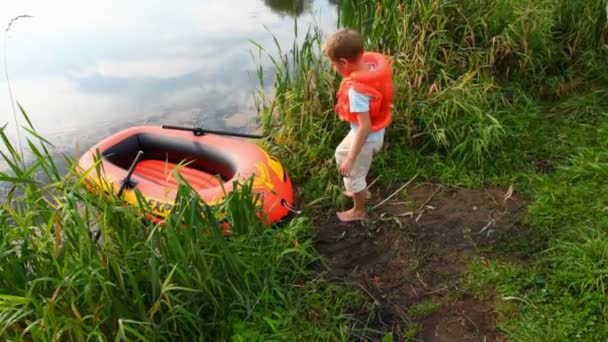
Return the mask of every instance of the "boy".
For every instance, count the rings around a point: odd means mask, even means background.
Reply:
[[[350,122],[351,130],[338,146],[335,155],[336,161],[339,166],[338,172],[342,176],[346,190],[345,194],[353,199],[354,205],[352,209],[337,213],[338,220],[345,222],[363,220],[366,216],[366,200],[371,195],[367,189],[366,178],[372,162],[373,156],[379,151],[383,144],[385,128],[391,123],[391,112],[393,92],[391,66],[388,57],[379,53],[365,52],[362,39],[358,32],[348,29],[343,29],[332,34],[326,42],[323,50],[324,54],[328,57],[336,71],[344,76],[337,94],[337,101],[336,110],[341,120]]]

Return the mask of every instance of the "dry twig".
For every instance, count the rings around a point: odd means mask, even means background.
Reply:
[[[372,206],[372,210],[386,203],[387,202],[405,188],[418,176],[418,173],[412,177],[409,181],[382,201],[374,206],[373,208]]]

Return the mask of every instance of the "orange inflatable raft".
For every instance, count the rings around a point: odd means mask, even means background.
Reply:
[[[199,194],[202,200],[209,205],[216,205],[222,202],[226,194],[233,190],[234,180],[242,181],[253,175],[252,191],[261,194],[262,216],[266,224],[272,224],[283,219],[293,212],[293,191],[290,178],[281,163],[256,144],[235,138],[219,135],[224,134],[246,137],[249,135],[210,131],[205,131],[199,128],[192,129],[170,126],[143,126],[130,128],[115,134],[101,141],[89,149],[79,160],[78,167],[82,174],[88,170],[86,182],[100,186],[110,186],[109,190],[122,196],[125,201],[138,207],[138,201],[135,192],[136,188],[145,199],[152,211],[149,217],[159,223],[171,213],[178,189],[178,182],[175,178],[173,169],[179,165],[179,172]],[[97,155],[101,155],[98,175],[95,165]]]

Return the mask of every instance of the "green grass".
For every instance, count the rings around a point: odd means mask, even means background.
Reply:
[[[309,266],[320,261],[313,247],[309,221],[304,217],[295,219],[285,226],[273,228],[262,226],[249,181],[239,184],[220,207],[212,208],[204,204],[193,189],[182,179],[174,213],[161,225],[142,219],[140,210],[126,206],[116,196],[95,195],[85,189],[82,177],[72,168],[65,176],[59,173],[48,151],[49,144],[29,126],[27,143],[35,157],[34,163],[26,168],[20,166],[20,156],[1,130],[0,137],[10,153],[1,155],[12,169],[0,173],[0,181],[10,184],[9,193],[0,206],[0,334],[1,340],[64,341],[105,340],[130,341],[205,341],[328,340],[373,339],[378,333],[366,326],[356,323],[349,313],[365,305],[356,291],[331,284],[311,271]],[[232,231],[229,239],[224,236],[219,214],[228,218]],[[93,242],[90,230],[94,227],[102,231],[102,243]]]
[[[514,278],[502,277],[506,272],[498,272],[499,277],[493,279],[484,269],[477,273],[490,284],[495,284],[501,296],[527,297],[528,303],[519,304],[516,313],[505,322],[503,328],[515,339],[548,337],[552,340],[568,340],[579,338],[586,340],[604,340],[608,335],[606,291],[608,246],[608,217],[605,211],[608,195],[604,190],[607,184],[605,176],[608,158],[605,151],[608,146],[602,139],[608,128],[608,121],[604,120],[596,127],[585,130],[599,140],[590,144],[580,145],[574,148],[576,152],[558,170],[555,175],[537,177],[533,182],[533,201],[529,207],[528,218],[531,229],[546,237],[546,248],[532,258],[530,267],[512,266],[519,269],[520,276]],[[508,267],[497,261],[492,267],[498,269]]]
[[[595,125],[581,125],[572,129],[578,133],[579,137],[573,134],[572,140],[561,145],[574,145],[570,150],[572,155],[560,164],[554,174],[537,175],[531,179],[529,192],[532,200],[525,218],[529,228],[525,236],[517,237],[525,241],[509,241],[508,252],[526,256],[527,263],[516,262],[511,258],[501,259],[490,255],[488,264],[477,262],[473,264],[469,280],[473,289],[484,296],[497,295],[497,307],[502,316],[499,327],[513,340],[575,340],[604,340],[608,335],[608,326],[606,306],[606,285],[608,270],[606,262],[608,255],[608,217],[604,209],[608,200],[605,176],[608,160],[605,151],[608,146],[602,139],[608,128],[608,120],[603,119]]]
[[[341,1],[339,25],[357,29],[363,34],[369,50],[379,50],[392,56],[395,91],[394,123],[387,131],[384,149],[372,168],[370,178],[380,177],[379,188],[404,182],[418,172],[419,179],[473,187],[514,184],[517,191],[529,201],[529,208],[522,219],[523,231],[521,236],[505,236],[486,256],[489,266],[480,261],[473,263],[469,277],[470,289],[489,299],[496,293],[496,308],[500,315],[499,328],[509,340],[600,340],[608,335],[606,300],[608,198],[606,194],[608,110],[607,27],[605,1],[559,0],[439,1],[405,0]],[[277,131],[276,139],[281,145],[272,147],[294,173],[296,182],[303,185],[305,201],[322,203],[321,210],[331,210],[344,205],[332,151],[348,129],[337,120],[333,107],[339,77],[320,55],[320,46],[326,37],[318,31],[308,31],[303,45],[295,45],[287,52],[281,51],[274,61],[278,74],[275,84],[276,96],[260,100],[261,119],[265,129]],[[418,325],[410,324],[403,336],[415,336]]]
[[[493,248],[500,253],[487,254],[487,263],[474,262],[468,277],[471,289],[486,299],[495,296],[496,307],[501,316],[499,327],[511,340],[605,340],[608,336],[608,324],[606,306],[606,290],[608,231],[606,176],[608,164],[607,145],[604,138],[608,128],[607,112],[604,103],[606,96],[605,91],[592,91],[586,94],[578,94],[545,107],[543,115],[547,123],[537,125],[538,147],[527,152],[552,162],[551,172],[526,175],[527,179],[521,182],[523,191],[531,200],[523,223],[527,226],[522,235],[514,237],[504,236],[504,242]]]
[[[467,286],[479,296],[494,300],[499,316],[498,328],[511,340],[600,340],[608,335],[606,291],[608,247],[606,173],[608,162],[606,151],[608,58],[605,2],[597,0],[482,0],[478,1],[366,0],[340,2],[340,24],[361,30],[369,47],[392,56],[396,89],[394,123],[386,133],[385,147],[370,172],[382,187],[405,182],[418,172],[420,179],[474,187],[512,184],[530,203],[522,222],[526,228],[519,237],[505,237],[482,259],[471,264]],[[299,219],[280,229],[263,229],[256,218],[247,183],[220,209],[228,215],[237,233],[226,242],[211,210],[200,203],[184,183],[177,212],[162,228],[145,222],[114,198],[96,197],[83,190],[82,180],[72,172],[61,176],[34,130],[30,130],[38,144],[28,143],[38,158],[34,164],[24,168],[7,140],[11,172],[0,174],[0,178],[13,186],[0,211],[0,264],[0,335],[9,338],[78,340],[103,336],[113,339],[174,340],[178,333],[203,339],[265,340],[270,338],[293,340],[380,339],[381,335],[355,322],[348,313],[366,303],[354,291],[314,278],[309,266],[318,260],[308,219]],[[333,156],[334,149],[348,129],[332,110],[340,78],[319,54],[325,36],[313,27],[287,51],[277,44],[273,49],[257,45],[258,57],[269,56],[275,72],[272,98],[260,94],[258,101],[262,128],[274,138],[264,145],[282,158],[296,184],[302,186],[308,216],[346,205]],[[431,302],[411,308],[403,336],[413,338],[418,332],[417,318],[435,309]],[[92,224],[101,226],[105,242],[99,247],[91,243],[88,231]],[[267,75],[259,68],[260,82]]]
[[[388,131],[386,152],[378,168],[385,179],[406,180],[417,168],[425,178],[438,178],[446,182],[479,185],[487,181],[500,181],[513,174],[509,169],[531,170],[533,161],[515,152],[514,139],[529,140],[544,103],[558,101],[581,89],[588,89],[589,85],[606,81],[607,69],[600,60],[608,55],[603,47],[605,37],[605,13],[602,1],[464,1],[460,2],[383,0],[385,1],[343,1],[340,11],[341,25],[361,29],[370,50],[378,49],[391,55],[394,65],[395,102],[394,123]],[[303,45],[295,45],[287,52],[270,53],[278,73],[275,84],[276,96],[264,102],[262,118],[268,129],[277,129],[280,143],[286,143],[284,158],[307,157],[289,163],[295,171],[297,180],[307,179],[309,192],[333,197],[340,192],[331,186],[336,180],[326,167],[332,157],[332,148],[345,132],[344,125],[339,125],[332,108],[339,77],[320,56],[319,47],[325,37],[315,30],[307,32]],[[564,8],[582,13],[576,21]],[[308,183],[312,174],[317,182]]]

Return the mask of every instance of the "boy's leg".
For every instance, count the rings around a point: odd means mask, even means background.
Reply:
[[[336,149],[335,156],[336,162],[338,166],[346,159],[351,149],[352,141],[354,137],[350,132],[341,142]],[[368,199],[371,197],[371,193],[365,188],[365,198]],[[345,190],[344,194],[349,197],[353,197],[354,193]],[[354,170],[354,165],[353,168]]]
[[[371,193],[369,190],[369,189],[366,188],[364,191],[365,196],[366,200],[372,199],[371,198],[372,194]],[[351,192],[345,191],[344,194],[345,195],[352,198],[355,195]]]
[[[373,157],[379,150],[382,147],[383,141],[379,141],[375,142],[366,142],[363,146],[353,165],[350,177],[344,177],[344,183],[347,192],[353,193],[353,198],[354,204],[353,208],[347,211],[337,213],[338,218],[342,221],[352,221],[365,219],[366,213],[365,203],[367,195],[366,185],[366,177],[372,162]]]
[[[366,210],[365,206],[366,198],[365,190],[361,190],[363,191],[355,192],[352,197],[353,199],[353,207],[349,210],[341,212],[337,212],[336,214],[339,220],[343,222],[348,222],[353,221],[364,220],[366,217]]]

